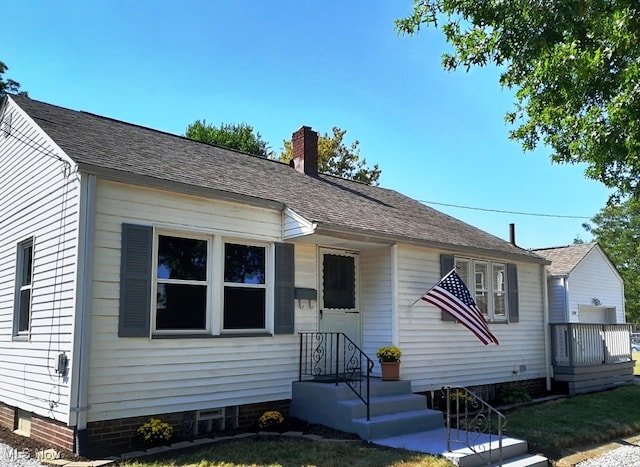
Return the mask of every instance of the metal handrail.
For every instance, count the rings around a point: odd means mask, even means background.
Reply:
[[[370,420],[370,378],[374,363],[350,338],[343,333],[315,332],[300,332],[299,381],[302,381],[304,377],[310,377],[316,380],[326,382],[332,382],[337,385],[341,382],[345,383],[351,390],[366,406],[367,420]]]
[[[492,444],[496,436],[498,443],[498,462],[501,467],[503,463],[503,434],[506,423],[506,416],[490,405],[468,389],[463,387],[444,387],[442,390],[446,399],[447,450],[451,452],[451,442],[462,443],[473,452],[481,457],[490,465],[494,462]],[[478,442],[482,435],[484,440]]]

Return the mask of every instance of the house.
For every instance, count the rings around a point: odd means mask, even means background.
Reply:
[[[559,247],[532,250],[536,253],[550,261],[547,270],[549,319],[551,327],[552,359],[554,370],[554,381],[571,394],[575,394],[610,388],[622,384],[633,383],[633,364],[629,352],[631,327],[626,324],[625,315],[624,282],[614,265],[597,242]]]
[[[250,425],[267,407],[287,411],[294,381],[298,381],[302,333],[341,332],[372,358],[379,347],[394,344],[402,348],[401,379],[410,381],[413,392],[426,394],[447,385],[472,387],[489,394],[500,385],[521,384],[540,392],[550,388],[545,259],[394,191],[322,174],[317,172],[317,133],[304,126],[293,134],[294,162],[292,166],[84,112],[72,110],[10,94],[1,101],[0,120],[0,424],[84,455],[129,448],[136,428],[151,416],[159,416],[185,435],[220,426]],[[467,329],[419,298],[455,265],[472,290],[500,346],[483,346]],[[377,362],[372,374],[381,374]]]
[[[624,282],[616,268],[597,242],[532,250],[552,263],[547,267],[548,273],[549,315],[550,323],[589,323],[612,324],[625,323]]]

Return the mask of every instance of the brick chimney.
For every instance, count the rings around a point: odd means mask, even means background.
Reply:
[[[292,140],[293,160],[292,158],[293,167],[298,171],[314,177],[318,175],[318,133],[312,130],[311,127],[303,126],[292,134]]]

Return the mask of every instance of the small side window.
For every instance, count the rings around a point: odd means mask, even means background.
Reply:
[[[15,303],[14,312],[14,336],[27,336],[30,328],[33,269],[33,237],[18,244],[17,250]]]

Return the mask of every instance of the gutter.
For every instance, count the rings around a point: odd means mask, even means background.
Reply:
[[[543,298],[543,315],[544,337],[544,352],[545,364],[546,386],[547,391],[551,391],[552,365],[551,343],[550,334],[550,322],[549,315],[548,296],[547,277],[545,264],[540,266],[541,272]]]
[[[148,176],[140,175],[118,170],[81,163],[78,163],[79,170],[91,175],[96,175],[103,179],[116,182],[130,184],[167,191],[171,191],[188,195],[219,199],[221,200],[281,211],[285,209],[285,204],[277,201],[247,195],[238,193],[179,182]]]
[[[502,260],[507,259],[545,265],[552,264],[548,260],[525,250],[523,254],[501,250],[465,246],[452,244],[430,240],[419,239],[398,235],[367,231],[363,229],[352,228],[335,225],[316,223],[317,227],[314,233],[321,235],[327,235],[348,240],[353,240],[362,241],[392,245],[392,244],[403,243],[429,247],[449,251],[473,253],[477,255],[491,255]]]

